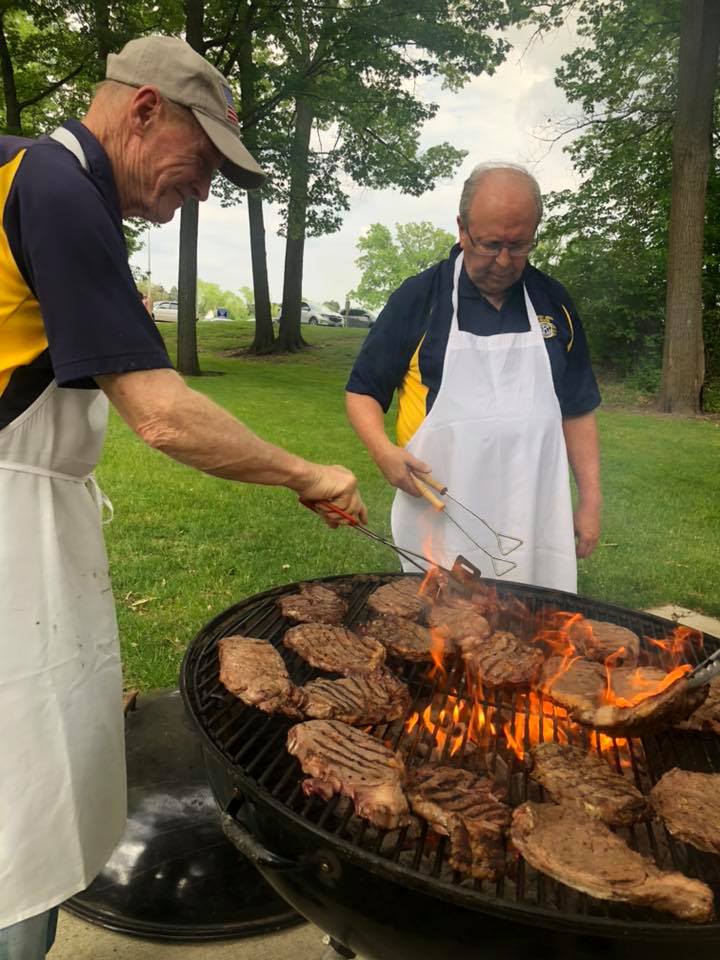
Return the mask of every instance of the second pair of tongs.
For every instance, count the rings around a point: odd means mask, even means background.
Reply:
[[[437,510],[443,512],[445,517],[478,549],[490,559],[496,576],[500,577],[517,567],[516,563],[504,558],[523,544],[523,540],[519,538],[498,532],[490,525],[488,521],[478,515],[455,497],[449,493],[447,486],[434,478],[431,474],[420,474],[410,473],[417,491]],[[495,538],[501,557],[495,556],[475,540],[464,528],[446,509],[446,503],[439,497],[445,497],[482,524],[491,534]]]

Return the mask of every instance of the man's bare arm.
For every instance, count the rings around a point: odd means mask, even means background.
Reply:
[[[346,411],[351,424],[373,459],[389,483],[414,496],[419,496],[410,476],[410,472],[422,474],[430,471],[431,467],[414,457],[409,451],[392,443],[385,433],[383,408],[373,397],[365,395],[346,392]]]
[[[600,536],[601,522],[602,497],[600,475],[600,457],[596,414],[592,412],[579,417],[563,419],[563,428],[569,461],[578,489],[578,503],[574,515],[574,523],[577,542],[576,552],[579,558],[588,557],[596,547]]]
[[[308,500],[329,500],[363,522],[368,518],[353,473],[340,466],[326,466],[310,462],[263,440],[220,406],[187,386],[182,378],[172,369],[157,369],[96,377],[98,384],[134,432],[150,446],[187,465],[217,477],[250,483],[285,486]]]

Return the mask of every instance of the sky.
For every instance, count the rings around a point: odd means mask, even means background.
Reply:
[[[525,164],[538,179],[543,192],[576,187],[579,181],[563,148],[567,140],[552,144],[543,139],[547,122],[576,112],[553,82],[562,54],[579,45],[571,25],[530,42],[530,27],[505,34],[514,47],[494,76],[481,75],[458,92],[443,91],[439,82],[432,80],[416,87],[419,97],[439,104],[437,115],[422,129],[421,148],[446,141],[469,154],[450,180],[438,182],[434,190],[416,198],[391,190],[372,190],[349,185],[350,209],[339,232],[318,238],[308,238],[305,245],[303,296],[319,303],[334,299],[341,304],[359,281],[357,241],[372,223],[379,222],[393,228],[394,224],[426,220],[453,233],[462,183],[477,162],[504,160]],[[200,205],[198,248],[198,277],[236,293],[242,286],[252,286],[248,224],[245,205],[224,209],[214,197]],[[180,212],[170,224],[150,228],[150,244],[131,258],[131,263],[147,272],[149,251],[152,279],[168,289],[177,283]],[[271,298],[275,303],[281,300],[285,240],[276,233],[281,222],[277,210],[265,205],[266,240]]]

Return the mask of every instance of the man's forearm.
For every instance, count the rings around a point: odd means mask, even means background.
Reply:
[[[360,439],[366,447],[372,458],[377,462],[388,449],[394,446],[385,431],[384,412],[381,405],[371,396],[346,392],[346,410],[349,421]]]
[[[599,506],[602,502],[599,442],[596,415],[592,412],[583,416],[563,419],[563,429],[569,461],[578,489],[578,493],[581,501]]]
[[[272,485],[282,485],[300,491],[312,482],[313,464],[261,439],[225,410],[201,394],[189,388],[178,374],[171,370],[154,370],[98,377],[98,383],[126,422],[148,445],[185,464],[217,477],[238,481]]]

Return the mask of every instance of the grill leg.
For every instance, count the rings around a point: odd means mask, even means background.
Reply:
[[[327,934],[321,939],[326,948],[321,957],[321,960],[350,960],[354,960],[357,955],[342,944]]]

